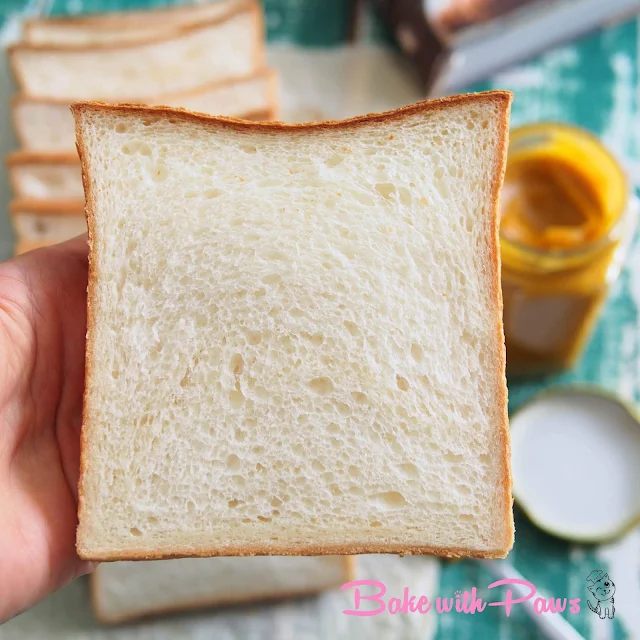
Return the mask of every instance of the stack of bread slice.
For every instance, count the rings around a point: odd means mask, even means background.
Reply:
[[[12,103],[13,122],[20,149],[9,155],[6,162],[14,197],[11,207],[17,239],[16,253],[64,240],[84,229],[82,180],[75,142],[75,128],[69,105],[76,100],[93,100],[182,107],[192,111],[256,120],[271,120],[277,118],[277,74],[265,66],[265,47],[262,9],[258,0],[219,0],[155,10],[30,20],[25,26],[22,41],[9,49],[10,63],[19,91]]]

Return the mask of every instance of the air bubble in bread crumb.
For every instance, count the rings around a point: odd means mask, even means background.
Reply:
[[[244,369],[244,360],[241,354],[237,353],[232,356],[230,363],[230,369],[234,375],[238,375],[242,373]]]
[[[351,409],[349,405],[343,402],[337,402],[336,407],[337,405],[338,412],[342,415],[348,415],[351,413]],[[333,424],[335,423],[330,423]],[[336,433],[338,432],[337,430]]]
[[[260,331],[250,330],[245,331],[248,344],[254,346],[260,343],[262,339],[262,335]]]
[[[130,530],[131,535],[136,536],[134,537],[139,537],[143,535],[141,530],[135,527],[131,527]]]
[[[376,183],[375,186],[376,191],[386,199],[391,199],[396,192],[396,187],[391,183]]]
[[[395,509],[404,507],[407,503],[407,502],[403,494],[397,491],[388,491],[369,496],[369,500],[375,505],[383,509]]]
[[[345,327],[352,336],[357,336],[359,332],[357,324],[351,321],[345,319],[344,324]]]
[[[352,392],[351,395],[354,401],[358,404],[365,404],[368,402],[368,398],[366,394],[362,392]]]
[[[166,180],[169,176],[169,172],[165,165],[159,165],[151,169],[151,176],[154,182],[162,182]]]
[[[233,389],[229,394],[229,401],[232,408],[237,409],[241,407],[244,403],[245,399],[244,395],[241,390],[237,389]]]
[[[325,396],[331,394],[334,389],[333,381],[327,377],[316,377],[309,381],[307,385],[309,389],[317,395],[321,396]]]
[[[400,187],[399,191],[399,195],[401,203],[406,206],[410,206],[413,200],[411,192],[408,188],[404,187]]]
[[[406,378],[403,377],[399,375],[396,375],[396,380],[397,386],[400,390],[405,391],[409,390],[410,386],[409,383]]]
[[[409,479],[417,479],[419,476],[419,471],[417,466],[412,463],[403,463],[399,465],[398,464],[398,468],[402,475],[403,475]]]

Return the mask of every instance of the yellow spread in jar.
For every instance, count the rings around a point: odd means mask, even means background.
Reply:
[[[581,130],[561,125],[543,124],[513,130],[504,187],[501,197],[501,240],[505,335],[507,347],[507,367],[509,374],[539,374],[565,369],[574,363],[588,337],[610,281],[620,240],[620,223],[627,204],[627,183],[619,165],[597,140]]]

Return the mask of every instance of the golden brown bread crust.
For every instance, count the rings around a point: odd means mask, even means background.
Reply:
[[[211,547],[195,549],[191,546],[175,546],[170,551],[152,550],[132,550],[116,552],[84,552],[79,539],[76,546],[80,559],[96,562],[104,562],[134,560],[154,560],[190,558],[224,557],[228,556],[239,557],[247,557],[261,555],[296,556],[339,555],[390,554],[402,556],[434,556],[451,559],[467,558],[500,559],[506,557],[512,545],[484,551],[458,547],[437,547],[422,545],[411,545],[383,542],[378,544],[310,545],[266,546]],[[81,464],[81,474],[85,469]]]
[[[495,308],[496,337],[498,341],[494,366],[488,369],[496,374],[496,405],[501,411],[499,430],[499,453],[502,457],[502,466],[503,472],[502,483],[504,511],[503,515],[504,527],[504,541],[505,555],[513,548],[515,532],[513,514],[510,438],[508,412],[508,392],[506,380],[506,351],[503,322],[503,301],[501,281],[500,240],[500,216],[499,212],[500,196],[506,169],[509,139],[510,107],[513,97],[510,93],[507,108],[501,112],[499,127],[498,151],[493,169],[490,215],[493,233],[490,255],[492,274],[490,280],[492,284],[492,297],[495,301]]]
[[[104,624],[120,624],[154,616],[163,616],[181,612],[199,609],[241,605],[251,603],[263,603],[290,600],[315,595],[329,588],[328,586],[315,589],[302,590],[283,593],[267,593],[257,596],[248,596],[244,598],[225,598],[214,600],[195,600],[187,605],[168,607],[158,607],[137,615],[126,615],[115,617],[108,616],[100,607],[97,595],[99,576],[94,572],[90,577],[90,594],[92,609],[97,620]],[[351,581],[355,578],[356,557],[352,556],[343,556],[343,576],[341,581],[335,583],[335,588]]]
[[[89,250],[89,276],[87,310],[86,380],[92,380],[93,347],[92,338],[95,322],[93,307],[96,295],[97,267],[94,252],[95,227],[93,223],[94,198],[89,177],[88,156],[85,148],[80,122],[82,114],[92,111],[115,111],[132,113],[149,118],[165,119],[197,123],[205,127],[288,135],[328,130],[346,131],[363,126],[400,120],[412,114],[436,112],[455,105],[468,104],[480,99],[493,103],[499,114],[496,160],[492,168],[490,209],[488,213],[493,231],[490,245],[491,295],[494,301],[496,342],[496,360],[491,370],[495,376],[495,395],[500,411],[497,446],[503,473],[501,480],[503,495],[502,531],[496,533],[496,548],[485,551],[453,547],[434,547],[383,542],[379,544],[314,545],[207,548],[175,547],[168,551],[152,549],[141,551],[102,552],[84,548],[80,533],[76,544],[79,557],[91,561],[142,560],[185,557],[271,555],[351,555],[373,553],[387,553],[405,555],[435,555],[451,558],[504,558],[511,549],[514,535],[511,487],[510,456],[505,369],[506,361],[502,320],[502,298],[500,282],[499,217],[499,196],[505,171],[508,142],[509,112],[513,95],[506,91],[491,91],[483,93],[453,96],[409,105],[393,111],[360,116],[341,121],[329,121],[317,123],[286,124],[279,122],[250,122],[232,118],[223,118],[163,107],[145,107],[138,105],[118,105],[95,102],[77,102],[70,105],[76,121],[77,146],[82,166],[82,175],[85,192]],[[85,389],[81,443],[80,476],[78,494],[78,517],[82,523],[84,508],[84,484],[87,468],[89,397]]]
[[[84,201],[80,200],[44,200],[32,198],[18,198],[11,201],[9,205],[9,212],[13,215],[23,213],[33,213],[45,216],[82,216],[84,213]]]
[[[213,128],[228,128],[240,131],[280,133],[287,134],[305,133],[330,129],[347,130],[368,124],[392,122],[413,114],[436,112],[453,105],[471,103],[478,99],[489,100],[503,112],[499,126],[500,135],[504,134],[504,141],[500,144],[505,154],[505,162],[508,143],[509,108],[512,100],[512,93],[508,91],[495,90],[477,93],[457,95],[415,103],[390,111],[368,114],[337,121],[330,120],[319,122],[295,123],[271,122],[263,123],[248,122],[239,118],[218,116],[190,111],[181,108],[124,103],[115,104],[98,101],[76,101],[71,104],[71,109],[74,115],[92,111],[121,111],[158,119],[166,118],[198,123]],[[76,130],[79,152],[82,160],[81,132],[76,120]],[[504,172],[504,168],[495,178],[499,179]],[[493,191],[499,193],[500,183]]]

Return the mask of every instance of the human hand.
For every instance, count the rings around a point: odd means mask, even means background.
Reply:
[[[0,623],[32,606],[51,592],[90,570],[92,566],[77,557],[75,546],[77,518],[77,492],[84,381],[84,358],[86,323],[86,296],[88,265],[86,235],[70,241],[25,254],[0,265]]]

